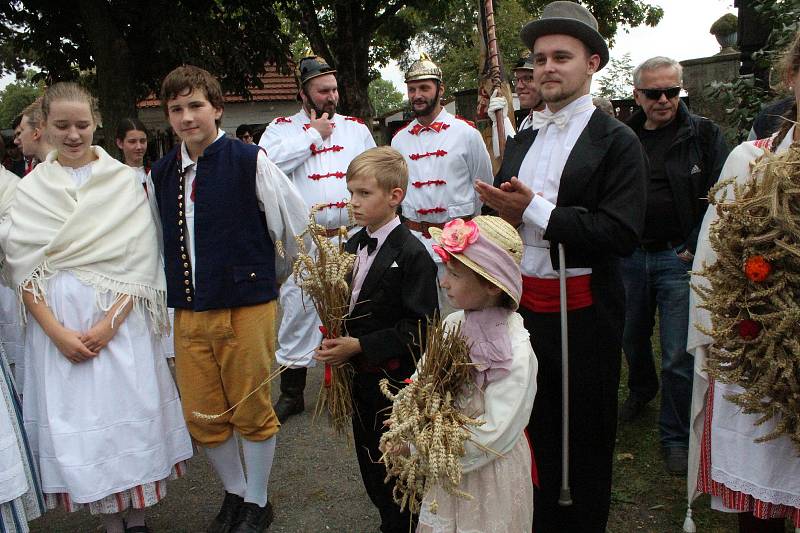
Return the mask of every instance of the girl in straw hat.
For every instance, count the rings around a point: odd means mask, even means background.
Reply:
[[[530,416],[536,390],[537,362],[521,317],[516,311],[523,287],[519,267],[522,251],[522,241],[512,226],[498,217],[480,216],[470,221],[456,219],[446,224],[443,229],[431,228],[431,235],[437,243],[433,248],[446,265],[446,274],[441,284],[453,306],[462,309],[448,316],[444,323],[453,327],[459,324],[470,345],[470,357],[475,365],[473,373],[474,385],[458,402],[462,414],[481,420],[484,424],[470,429],[472,434],[465,445],[466,453],[461,459],[463,477],[459,488],[475,498],[468,500],[448,493],[438,485],[424,496],[417,532],[495,531],[530,532],[532,527],[532,454],[524,431]],[[429,505],[435,501],[434,514]]]

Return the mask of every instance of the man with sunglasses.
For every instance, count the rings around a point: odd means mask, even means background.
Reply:
[[[687,470],[689,422],[693,370],[693,359],[686,351],[689,303],[689,275],[700,225],[706,211],[708,190],[716,182],[729,151],[719,127],[708,119],[691,114],[680,98],[683,69],[677,61],[665,57],[652,57],[634,69],[634,99],[641,108],[627,123],[638,135],[649,161],[648,191],[644,232],[639,245],[632,255],[622,260],[622,272],[626,295],[626,317],[623,338],[623,347],[629,367],[629,395],[620,409],[620,420],[627,423],[640,415],[647,403],[658,394],[659,385],[653,359],[651,338],[657,307],[662,361],[661,383],[660,438],[666,469],[673,474],[683,474]]]

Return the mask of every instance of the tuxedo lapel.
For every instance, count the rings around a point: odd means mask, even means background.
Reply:
[[[501,167],[496,176],[494,182],[494,186],[499,187],[503,182],[507,182],[513,177],[518,175],[523,161],[534,141],[538,132],[528,128],[518,133],[515,137],[508,138]]]
[[[390,267],[397,257],[402,247],[402,231],[404,227],[401,225],[394,229],[389,235],[386,240],[377,252],[364,281],[359,296],[359,300],[363,301],[368,300],[370,296],[382,278],[386,269]]]
[[[607,129],[601,117],[602,113],[595,110],[570,153],[562,172],[556,206],[573,206],[582,204],[582,194],[587,184],[595,175],[597,168],[607,153],[606,138]]]

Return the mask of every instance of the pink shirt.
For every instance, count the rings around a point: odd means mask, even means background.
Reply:
[[[354,273],[351,298],[349,309],[350,313],[354,308],[356,303],[365,279],[374,260],[386,239],[393,230],[400,225],[400,218],[396,217],[371,234],[367,228],[368,237],[377,239],[377,245],[374,251],[368,255],[368,248],[365,246],[358,250],[354,268]]]

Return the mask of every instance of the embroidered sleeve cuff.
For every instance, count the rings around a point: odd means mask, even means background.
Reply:
[[[534,195],[533,199],[523,213],[523,223],[530,224],[545,231],[549,223],[551,213],[556,206],[552,203],[538,195]]]

